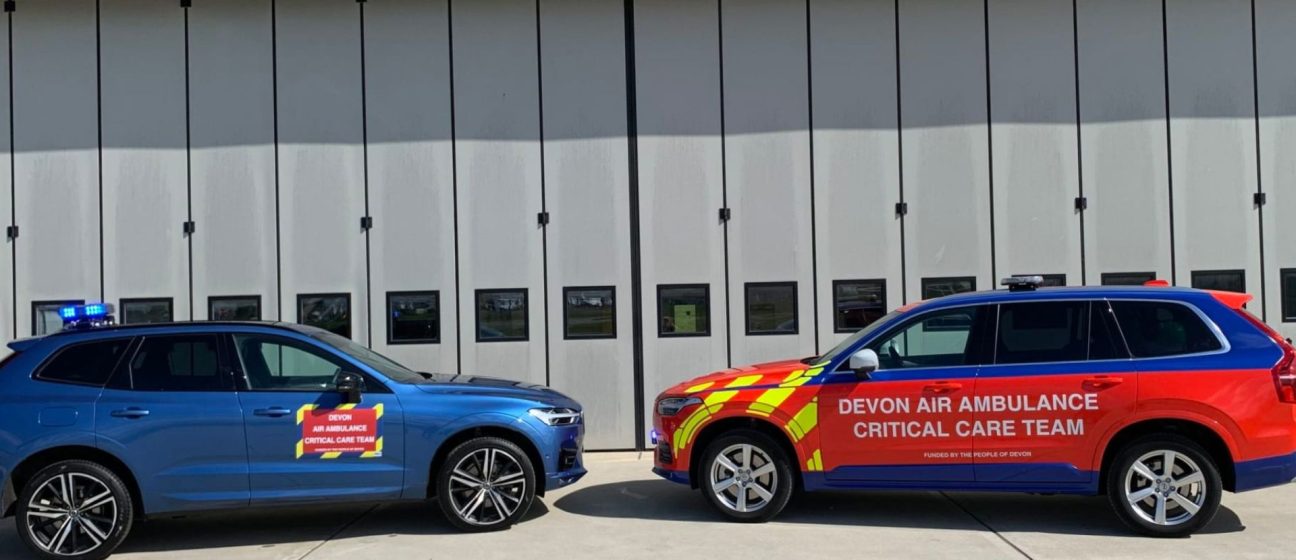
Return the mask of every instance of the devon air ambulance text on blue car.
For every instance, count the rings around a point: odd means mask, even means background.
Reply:
[[[146,515],[275,505],[435,498],[451,523],[467,532],[507,528],[526,513],[536,495],[573,483],[585,474],[581,456],[583,424],[579,403],[548,388],[496,379],[414,372],[346,338],[312,327],[282,323],[203,322],[112,327],[111,305],[95,304],[62,309],[63,332],[10,343],[13,354],[0,363],[0,511],[16,518],[20,538],[39,558],[105,558],[122,542],[134,521]]]

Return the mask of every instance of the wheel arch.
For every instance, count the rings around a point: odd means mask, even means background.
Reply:
[[[1223,436],[1207,425],[1197,421],[1180,418],[1153,418],[1139,421],[1123,427],[1108,440],[1102,451],[1101,465],[1099,479],[1099,488],[1105,488],[1111,465],[1120,449],[1132,442],[1143,437],[1161,434],[1174,434],[1185,437],[1202,446],[1210,456],[1219,470],[1224,489],[1231,492],[1236,489],[1236,472],[1233,452]]]
[[[793,464],[794,483],[798,489],[802,487],[800,456],[795,445],[787,433],[770,421],[750,416],[734,416],[710,422],[702,428],[692,443],[689,452],[689,483],[694,489],[699,487],[702,457],[710,443],[726,433],[740,429],[751,429],[762,433],[770,437],[781,447]]]
[[[14,467],[0,495],[0,510],[5,518],[13,515],[17,499],[27,482],[41,470],[53,464],[68,460],[83,460],[100,464],[118,476],[129,490],[134,511],[141,517],[146,513],[138,482],[129,467],[119,458],[99,448],[79,445],[69,445],[45,449],[29,456]]]
[[[497,437],[518,445],[524,452],[532,463],[536,474],[536,496],[543,497],[545,492],[544,478],[547,471],[543,457],[535,443],[522,432],[506,427],[494,425],[479,425],[459,430],[448,437],[439,445],[433,457],[429,470],[427,494],[430,499],[436,496],[436,476],[452,450],[463,443],[479,437]]]

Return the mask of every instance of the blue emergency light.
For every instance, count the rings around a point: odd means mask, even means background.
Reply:
[[[94,303],[90,304],[66,306],[60,308],[59,313],[63,320],[65,329],[86,328],[110,325],[113,323],[113,308],[111,304],[103,303]]]

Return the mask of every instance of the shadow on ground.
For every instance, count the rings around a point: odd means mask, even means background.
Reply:
[[[1050,496],[1011,494],[880,491],[876,492],[818,492],[798,495],[776,521],[783,523],[827,524],[902,528],[967,530],[970,518],[994,531],[1110,536],[1135,536],[1120,523],[1104,497]],[[699,491],[665,481],[639,480],[586,487],[571,492],[554,503],[555,508],[575,515],[671,521],[729,523],[708,504]],[[1222,506],[1215,519],[1200,534],[1239,532],[1245,529],[1236,513]]]

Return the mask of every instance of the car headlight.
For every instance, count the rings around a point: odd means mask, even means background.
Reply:
[[[582,415],[580,411],[568,408],[536,408],[529,411],[530,415],[538,419],[547,425],[552,426],[563,426],[576,424],[580,422]]]
[[[661,416],[674,416],[687,407],[700,404],[704,401],[697,397],[670,397],[661,399],[657,403],[657,413]]]

